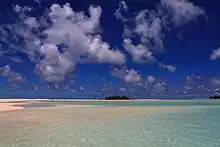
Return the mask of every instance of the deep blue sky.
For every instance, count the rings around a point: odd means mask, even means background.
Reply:
[[[1,71],[0,84],[2,88],[2,95],[6,95],[10,94],[22,96],[28,93],[28,96],[45,96],[53,94],[53,96],[86,97],[96,97],[102,95],[108,95],[123,94],[140,97],[180,97],[184,96],[193,97],[207,97],[207,95],[219,93],[220,79],[219,60],[220,52],[213,61],[211,59],[212,53],[220,47],[220,11],[219,7],[220,3],[218,0],[168,0],[168,10],[163,4],[163,0],[125,0],[128,10],[120,9],[120,14],[129,21],[124,22],[116,18],[115,13],[121,1],[115,0],[82,0],[78,1],[54,0],[26,0],[16,1],[8,0],[0,2],[1,46]],[[45,18],[49,19],[48,15],[51,11],[50,7],[54,4],[59,4],[61,9],[65,3],[70,3],[69,7],[76,13],[83,11],[85,17],[90,17],[88,9],[92,4],[96,9],[99,5],[102,10],[98,29],[95,33],[101,35],[102,41],[109,44],[110,50],[115,49],[125,56],[125,63],[116,64],[117,57],[110,61],[106,61],[106,59],[95,59],[91,62],[81,62],[72,57],[67,58],[70,63],[75,64],[67,67],[75,67],[69,72],[63,72],[63,65],[59,64],[61,71],[58,76],[65,77],[58,80],[48,80],[48,75],[45,79],[45,71],[38,72],[37,64],[46,66],[51,64],[51,58],[46,60],[46,56],[51,56],[49,51],[46,55],[40,55],[39,51],[44,44],[48,43],[47,36],[37,38],[43,40],[41,46],[38,46],[35,51],[30,53],[30,47],[25,46],[25,41],[33,36],[24,38],[24,34],[18,34],[20,29],[31,31],[35,37],[47,29],[53,28],[52,17],[48,22],[49,26],[32,29],[24,27],[24,20],[30,17],[36,17],[38,23],[41,18]],[[126,37],[122,35],[126,24],[130,31],[134,31],[138,24],[135,24],[135,19],[142,10],[148,10],[151,14],[156,13],[153,19],[157,17],[163,22],[162,18],[169,17],[164,21],[167,25],[159,24],[163,28],[160,32],[163,36],[164,52],[159,52],[153,47],[146,43],[140,41],[140,37],[137,33],[132,36]],[[134,45],[141,44],[150,50],[153,54],[154,61],[140,63],[132,60],[132,54],[127,51],[123,45],[123,40],[127,38],[131,39]],[[78,50],[89,49],[88,45],[81,48],[75,45],[71,47],[61,41],[60,54],[62,49],[65,53],[65,45],[70,49]],[[24,18],[20,18],[24,11],[24,7],[28,7],[32,10],[23,14]],[[21,8],[19,12],[12,11],[17,4]],[[175,27],[174,17],[178,18],[180,24]],[[77,29],[69,32],[76,36],[78,35]],[[81,44],[76,40],[70,39],[73,44]],[[29,58],[33,53],[37,61]],[[136,75],[129,75],[131,70],[136,72]],[[62,28],[71,29],[63,23]],[[168,65],[172,66],[175,70],[169,70]],[[151,28],[144,26],[148,33]],[[149,41],[153,37],[145,36]],[[166,10],[160,15],[159,10]],[[145,21],[149,22],[149,18],[145,17]],[[99,58],[96,53],[93,58]],[[55,46],[60,44],[53,41]],[[184,10],[176,9],[179,6]],[[135,80],[134,76],[140,78]],[[90,34],[93,38],[95,34]],[[72,54],[69,56],[73,56],[77,53]],[[172,14],[175,9],[175,15]],[[57,31],[61,30],[60,26]],[[163,67],[158,64],[162,63]],[[117,69],[116,73],[112,72]],[[188,15],[186,11],[190,11]],[[183,21],[187,18],[187,22]],[[99,48],[95,48],[100,52]],[[49,76],[53,76],[52,72]],[[31,87],[35,87],[34,91]],[[198,12],[195,12],[195,7]],[[15,39],[16,37],[21,39]]]

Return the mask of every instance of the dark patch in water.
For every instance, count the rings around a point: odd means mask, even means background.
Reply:
[[[14,106],[19,106],[25,108],[35,108],[48,107],[54,107],[58,106],[54,104],[40,103],[30,103],[28,104],[16,105]]]

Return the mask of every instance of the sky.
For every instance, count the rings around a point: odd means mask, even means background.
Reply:
[[[95,98],[112,95],[124,95],[141,98],[179,98],[183,97],[198,98],[204,98],[210,95],[220,95],[220,72],[218,68],[220,64],[219,60],[220,56],[220,20],[219,16],[220,10],[218,6],[220,3],[216,0],[122,0],[109,0],[109,1],[97,0],[21,0],[17,2],[10,0],[0,2],[0,80],[1,96],[52,97],[89,98]]]

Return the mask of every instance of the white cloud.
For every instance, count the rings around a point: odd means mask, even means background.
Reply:
[[[189,21],[196,20],[198,16],[206,14],[202,7],[197,6],[192,2],[187,1],[189,0],[161,0],[161,4],[163,8],[164,8],[167,13],[168,17],[172,23],[176,26],[179,26],[189,22]]]
[[[80,87],[80,91],[83,92],[85,90],[81,85]]]
[[[126,20],[126,19],[122,14],[122,12],[127,12],[128,11],[128,7],[126,3],[125,4],[125,0],[124,2],[123,0],[119,2],[118,7],[118,8],[114,14],[116,17],[116,18],[125,22]]]
[[[40,1],[42,0],[32,0],[38,4],[40,4]]]
[[[50,82],[57,82],[61,81],[65,79],[65,75],[68,73],[72,72],[75,67],[75,64],[66,59],[64,56],[60,55],[52,58],[46,58],[43,60],[42,60],[37,64],[35,69],[36,73],[40,75],[43,80]]]
[[[219,58],[220,56],[220,48],[215,49],[217,50],[213,50],[213,51],[210,58],[211,60],[215,60]]]
[[[182,93],[183,93],[188,96],[202,96],[200,95],[206,96],[214,93],[213,92],[211,89],[216,88],[212,85],[211,84],[211,79],[213,78],[201,76],[196,75],[192,75],[190,76],[186,76],[185,80],[183,84]]]
[[[162,37],[163,39],[162,30],[162,24],[161,19],[152,12],[151,12],[147,10],[143,10],[142,12],[141,10],[135,18],[135,23],[136,25],[134,29],[134,32],[138,34],[143,44],[147,44],[151,49],[156,50],[163,50],[163,42]]]
[[[124,46],[127,51],[132,55],[134,62],[141,61],[143,62],[143,56],[145,59],[147,51],[155,53],[159,51],[164,51],[164,43],[165,31],[168,30],[167,24],[172,24],[172,22],[175,26],[179,26],[194,20],[200,15],[204,15],[205,11],[201,8],[195,5],[187,0],[161,0],[157,7],[158,9],[155,11],[147,9],[141,11],[136,13],[137,15],[133,18],[126,19],[120,12],[123,10],[128,10],[126,3],[123,0],[120,4],[116,12],[120,17],[124,25],[124,32],[123,36],[125,41],[129,42],[129,46]],[[170,65],[162,65],[162,67],[174,72],[176,68]],[[138,45],[132,45],[133,38],[135,42],[139,41]],[[146,49],[140,51],[137,49],[141,47]],[[122,4],[126,5],[126,9],[123,9]],[[119,17],[116,15],[117,19]],[[128,20],[130,21],[123,21]]]
[[[164,95],[166,93],[167,89],[167,84],[164,82],[158,82],[154,85],[152,93],[154,95]]]
[[[205,85],[198,85],[197,88],[202,89],[206,88],[205,87]]]
[[[13,10],[17,13],[22,13],[22,14],[26,12],[30,12],[32,9],[30,7],[26,6],[22,7],[18,5],[14,5],[16,6],[13,6]]]
[[[10,82],[17,83],[21,83],[26,82],[26,79],[19,73],[15,73],[14,75],[9,77],[8,80]]]
[[[159,66],[162,68],[167,69],[171,72],[175,72],[176,71],[176,67],[172,65],[167,65],[160,63],[159,62]]]
[[[131,57],[132,55],[133,62],[137,62],[140,63],[154,60],[153,53],[143,44],[133,45],[131,39],[124,39],[124,47],[127,52],[130,53]]]
[[[133,69],[129,70],[125,68],[115,68],[111,71],[111,75],[119,78],[126,82],[131,83],[137,83],[142,81],[142,77],[141,76],[138,72]]]
[[[78,63],[92,63],[121,64],[125,64],[126,58],[124,54],[117,49],[110,46],[110,44],[103,40],[100,31],[100,21],[102,13],[102,8],[98,6],[90,6],[88,13],[84,12],[76,12],[71,7],[67,2],[65,5],[53,4],[49,9],[45,8],[45,12],[42,16],[36,17],[30,13],[33,9],[29,7],[21,7],[18,5],[14,5],[14,10],[17,14],[19,19],[16,23],[9,25],[2,26],[0,30],[2,37],[0,38],[4,43],[9,44],[10,48],[28,55],[31,61],[36,65],[35,70],[38,75],[43,79],[50,82],[57,82],[65,79],[66,75],[72,73]],[[160,6],[161,6],[168,11],[161,16],[159,11],[142,10],[132,19],[125,18],[122,13],[129,11],[125,1],[121,1],[118,8],[115,13],[116,17],[126,23],[124,30],[124,40],[123,42],[125,50],[131,55],[134,62],[140,63],[154,60],[157,61],[153,55],[159,50],[163,50],[163,40],[165,27],[162,21],[165,16],[169,16],[170,19],[168,23],[173,23],[177,26],[188,22],[197,18],[197,16],[205,14],[204,13],[203,9],[186,0],[161,0]],[[141,81],[142,79],[140,75],[134,70],[122,69],[124,70],[118,69],[118,71],[113,70],[117,76],[125,81],[130,82]],[[161,67],[169,70],[173,72],[176,70],[176,67],[169,65],[165,65],[161,63]],[[130,23],[134,25],[133,27],[126,24]],[[33,0],[38,3],[40,0]],[[23,40],[19,40],[19,38],[25,38]],[[135,43],[138,38],[139,43]],[[23,41],[23,46],[21,46],[21,41]],[[13,40],[8,39],[13,37]],[[138,37],[135,39],[131,37]]]
[[[119,88],[119,90],[122,94],[123,93],[127,92],[127,89],[123,88]]]
[[[102,12],[101,7],[97,6],[90,6],[89,11],[89,16],[87,16],[85,12],[76,12],[71,8],[70,4],[66,3],[65,5],[53,4],[47,12],[45,9],[46,14],[38,18],[32,17],[25,13],[26,11],[30,11],[32,10],[25,7],[23,8],[17,5],[14,8],[15,12],[19,15],[20,20],[16,23],[11,25],[10,28],[11,33],[14,33],[14,36],[24,38],[24,49],[18,51],[28,54],[32,62],[36,63],[36,73],[40,75],[43,79],[50,82],[64,80],[66,75],[74,70],[77,63],[95,63],[118,64],[125,64],[125,55],[117,49],[112,49],[107,42],[103,41],[100,32],[100,20]],[[66,45],[62,52],[60,50],[57,45]],[[5,42],[13,44],[9,40],[5,39]],[[52,23],[47,23],[49,21]],[[5,34],[6,39],[7,37]]]
[[[156,78],[152,76],[148,76],[147,79],[148,84],[149,83],[153,83],[156,79]]]
[[[8,56],[7,58],[12,61],[16,63],[23,63],[24,61],[18,56],[13,56],[15,57]],[[5,55],[4,57],[6,57]]]
[[[220,85],[220,80],[216,78],[215,78],[213,79],[212,79],[211,83],[215,85]]]
[[[187,90],[192,90],[192,87],[188,86],[184,86],[184,89]]]
[[[9,65],[5,65],[5,66],[0,68],[0,72],[2,76],[7,77],[12,76],[14,73]]]
[[[97,61],[101,63],[107,63],[120,64],[124,64],[125,62],[125,55],[121,53],[121,52],[117,50],[118,51],[114,50],[111,50],[109,44],[106,43],[101,41],[100,36],[97,37],[92,40],[91,41],[89,47],[89,53],[95,57],[96,59],[97,57]]]
[[[24,24],[26,24],[31,28],[38,28],[39,26],[38,21],[37,23],[36,17],[29,17],[24,20]]]
[[[20,83],[26,82],[26,80],[20,73],[16,73],[13,71],[12,70],[10,66],[9,65],[5,65],[5,66],[0,68],[0,74],[4,77],[6,77],[9,82]]]

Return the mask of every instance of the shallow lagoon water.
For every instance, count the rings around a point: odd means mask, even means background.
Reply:
[[[215,104],[212,100],[213,105],[210,104],[210,100],[206,105],[203,101],[201,106],[201,103],[185,108],[187,109],[165,111],[149,115],[144,115],[125,117],[119,120],[112,120],[98,121],[94,123],[89,122],[79,123],[64,122],[60,124],[54,123],[48,123],[42,124],[33,123],[33,125],[27,125],[20,122],[8,131],[4,132],[8,134],[0,134],[0,147],[9,147],[13,146],[17,147],[31,147],[29,146],[38,147],[56,146],[63,147],[104,147],[113,147],[117,146],[124,147],[194,147],[216,147],[220,146],[220,124],[219,126],[220,119],[219,115],[220,107],[217,100]],[[157,103],[163,103],[157,105],[166,106],[170,106],[162,101]],[[176,101],[174,105],[179,105]],[[0,127],[4,127],[1,123]],[[183,101],[179,101],[180,104]]]
[[[50,100],[46,101],[41,101],[44,102],[56,104],[64,104],[79,105],[83,105],[102,106],[130,106],[134,107],[151,106],[220,106],[220,100],[143,100],[125,101],[107,101],[91,100],[93,101],[85,100],[71,100],[57,101]]]

